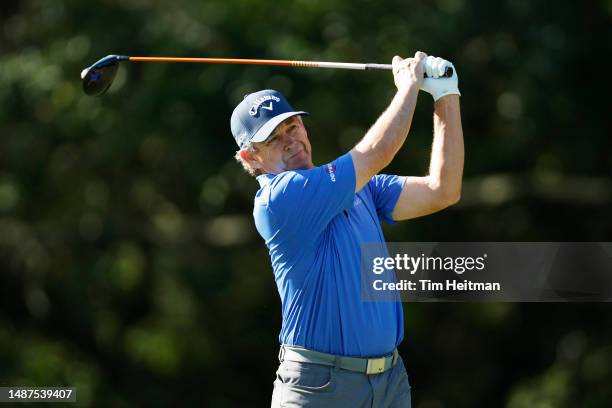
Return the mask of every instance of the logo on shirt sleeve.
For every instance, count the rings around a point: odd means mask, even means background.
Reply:
[[[336,165],[334,165],[330,163],[331,164],[327,164],[327,166],[325,170],[330,176],[331,181],[334,183],[335,183],[336,179],[335,173],[334,172],[336,168]]]

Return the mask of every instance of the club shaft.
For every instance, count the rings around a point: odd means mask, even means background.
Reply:
[[[292,67],[315,68],[349,69],[356,70],[380,69],[391,70],[393,65],[387,64],[374,64],[352,63],[314,61],[278,60],[254,59],[209,58],[195,58],[173,57],[128,57],[129,61],[140,62],[169,62],[192,63],[229,64],[258,65],[285,66]]]
[[[118,56],[119,60],[127,60],[137,62],[168,62],[191,63],[228,64],[257,65],[282,66],[294,67],[311,68],[351,69],[352,70],[392,70],[392,64],[331,62],[317,61],[276,60],[260,59],[245,59],[223,58],[199,58],[177,57],[138,57]],[[453,77],[453,67],[447,67],[443,77]]]

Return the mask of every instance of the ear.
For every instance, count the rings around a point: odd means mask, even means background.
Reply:
[[[241,149],[239,152],[241,159],[254,169],[260,169],[263,167],[259,160],[258,159],[253,153],[253,152],[247,149]]]

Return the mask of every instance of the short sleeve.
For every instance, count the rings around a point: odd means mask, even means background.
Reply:
[[[392,218],[392,213],[405,183],[406,178],[401,176],[394,175],[378,174],[373,177],[369,182],[368,185],[371,191],[377,214],[380,220],[390,224],[395,223],[395,222]]]
[[[356,183],[355,173],[352,156],[348,153],[330,163],[308,170],[300,170],[284,172],[275,177],[269,185],[268,208],[278,228],[283,227],[286,232],[290,231],[299,237],[322,232],[333,218],[344,210],[352,208]]]

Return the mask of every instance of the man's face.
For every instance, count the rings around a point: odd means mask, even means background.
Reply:
[[[265,141],[258,143],[254,143],[255,151],[251,153],[251,160],[248,160],[252,166],[262,169],[265,173],[276,174],[289,170],[306,169],[314,168],[311,155],[311,146],[308,138],[307,133],[300,116],[293,116],[280,123],[275,130]]]

